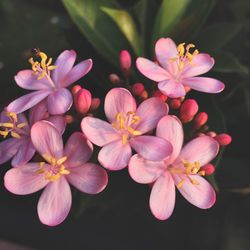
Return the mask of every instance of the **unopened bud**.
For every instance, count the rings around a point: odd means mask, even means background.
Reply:
[[[154,97],[158,97],[159,98],[164,102],[166,102],[167,98],[167,96],[163,94],[160,90],[156,90],[153,95]]]
[[[209,163],[210,164],[207,164],[201,167],[201,170],[204,171],[205,171],[205,175],[211,175],[215,172],[215,168],[213,164]]]
[[[74,95],[81,89],[83,88],[79,85],[75,85],[71,90],[72,94]]]
[[[181,104],[181,101],[178,99],[173,99],[169,102],[170,108],[171,108],[175,110],[180,108]]]
[[[128,77],[130,73],[131,62],[131,58],[130,53],[126,50],[122,50],[120,53],[119,60],[120,62],[120,66],[123,73],[126,77]]]
[[[93,98],[91,102],[90,110],[91,109],[93,111],[98,109],[100,105],[101,101],[99,98]]]
[[[89,110],[91,105],[92,96],[90,92],[86,89],[80,89],[74,96],[74,101],[75,107],[78,113],[82,114],[86,114]]]
[[[192,121],[192,120],[198,111],[199,108],[197,102],[193,99],[188,99],[184,101],[180,109],[180,120],[184,123],[186,123]]]
[[[146,99],[148,98],[148,93],[145,89],[140,96],[141,98],[145,100]]]
[[[198,129],[204,125],[205,125],[208,119],[208,114],[205,112],[201,112],[197,114],[194,120],[194,125],[195,129]]]
[[[145,89],[144,85],[141,83],[135,83],[134,85],[133,83],[132,90],[133,94],[136,96],[141,96],[143,92]]]
[[[216,137],[217,133],[216,135],[216,132],[212,131],[210,131],[206,133],[206,135],[212,137],[212,138]]]
[[[214,138],[218,141],[217,142],[222,146],[225,146],[231,143],[232,139],[230,135],[223,133],[218,135]]]
[[[109,77],[110,82],[115,85],[120,85],[121,81],[121,80],[118,75],[113,73],[114,74],[110,74]]]

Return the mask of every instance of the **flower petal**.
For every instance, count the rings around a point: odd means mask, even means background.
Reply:
[[[58,67],[52,71],[52,78],[56,85],[58,86],[62,86],[61,84],[66,76],[71,70],[75,62],[76,58],[76,52],[73,50],[65,50],[60,54],[55,63],[55,67],[56,66]]]
[[[124,144],[123,144],[121,140],[119,140],[110,143],[106,145],[99,151],[98,158],[99,162],[107,169],[112,170],[119,170],[124,168],[127,166],[130,159],[132,155],[132,151],[130,146],[128,143]]]
[[[194,56],[191,63],[192,64],[188,63],[185,66],[185,68],[182,73],[182,77],[185,78],[187,78],[197,76],[208,72],[214,65],[214,60],[209,54],[201,53],[199,54]]]
[[[81,166],[82,165],[88,161],[92,154],[93,150],[93,146],[86,138],[82,133],[78,132],[74,132],[69,138],[65,146],[64,153],[65,156],[67,156],[67,160],[65,164],[68,168],[77,167]]]
[[[150,199],[150,207],[151,211],[156,218],[160,220],[165,220],[169,218],[171,216],[174,209],[175,201],[175,187],[174,182],[171,175],[170,174],[166,172],[166,173],[158,178],[154,184],[151,192]]]
[[[161,81],[158,85],[159,90],[164,94],[169,97],[172,98],[177,98],[185,96],[186,94],[185,90],[182,84],[171,79],[172,80],[169,80]]]
[[[138,70],[145,76],[150,79],[157,82],[163,81],[170,78],[170,76],[168,72],[164,69],[155,63],[145,58],[139,57],[136,61],[136,65]]]
[[[167,161],[170,165],[177,157],[180,153],[183,144],[184,136],[182,124],[178,118],[174,116],[167,115],[162,118],[159,122],[157,126],[156,133],[157,136],[162,138],[168,141],[172,144],[173,150],[172,154],[171,155],[167,160]]]
[[[19,71],[15,77],[15,82],[16,80],[17,85],[24,89],[33,90],[52,90],[52,86],[51,85],[48,81],[46,77],[43,78],[39,80],[37,75],[34,75],[34,72],[31,70],[21,70],[23,71]]]
[[[154,129],[159,121],[163,116],[168,114],[169,109],[167,104],[163,102],[160,98],[153,97],[146,100],[141,103],[138,108],[136,112],[136,113],[140,118],[140,122],[136,128],[136,130],[138,130],[143,133],[149,132],[150,130]]]
[[[130,175],[132,179],[139,183],[145,184],[154,182],[162,173],[166,168],[166,164],[162,161],[153,161],[147,160],[140,156],[141,155],[136,154],[130,159],[129,164],[128,170]]]
[[[172,145],[167,141],[166,140],[159,137],[153,136],[138,136],[131,139],[130,142],[131,147],[140,155],[146,159],[154,161],[160,161],[164,159],[169,156],[172,152]]]
[[[39,200],[38,205],[38,215],[41,222],[49,226],[55,226],[63,222],[67,216],[69,212],[71,207],[72,199],[70,187],[68,183],[64,177],[61,177],[60,179],[54,182],[50,182],[45,189],[42,194]]]
[[[99,193],[104,190],[107,185],[108,181],[108,176],[106,171],[98,165],[96,164],[91,163],[87,163],[79,167],[74,168],[70,170],[70,174],[67,176],[67,180],[74,186],[79,190],[85,193],[91,194],[95,194]]]
[[[41,91],[36,91],[20,97],[9,104],[7,108],[7,111],[17,113],[21,113],[29,109],[34,106],[41,101],[47,97],[51,92],[52,91],[43,90],[39,90]]]
[[[61,88],[49,95],[48,98],[47,103],[48,101],[48,112],[53,115],[58,115],[63,114],[69,110],[72,105],[73,101],[71,92],[67,89],[65,88]]]
[[[15,194],[21,195],[25,195],[33,193],[38,191],[45,187],[48,183],[48,179],[47,181],[44,177],[44,175],[38,174],[35,172],[40,169],[39,164],[40,163],[28,163],[28,164],[15,168],[13,168],[8,171],[7,172],[4,177],[4,184],[6,189],[11,192]]]
[[[204,178],[197,175],[190,176],[190,178],[194,180],[199,184],[195,185],[193,184],[187,179],[184,180],[182,187],[178,188],[183,197],[192,204],[202,209],[206,209],[212,207],[214,204],[216,200],[216,194],[213,188],[208,181],[207,182]],[[176,185],[181,182],[181,178],[186,178],[178,175],[173,175],[174,180]]]
[[[31,131],[31,138],[34,146],[38,152],[42,155],[46,155],[54,157],[59,160],[63,155],[63,141],[61,136],[57,129],[50,122],[44,121],[39,121],[32,126]]]
[[[14,167],[21,166],[25,164],[31,160],[34,155],[36,151],[34,147],[32,142],[31,141],[30,137],[27,137],[19,140],[21,140],[20,144],[21,143],[19,148],[17,152],[13,158],[11,164]]]
[[[121,135],[108,123],[97,118],[87,117],[86,117],[82,120],[81,125],[81,127],[83,132],[90,141],[99,146],[102,146],[107,144],[113,141],[115,141],[121,138]]]
[[[70,70],[70,71],[61,82],[61,86],[66,87],[70,85],[78,80],[84,76],[91,70],[93,63],[91,59],[87,59],[79,63]]]
[[[12,158],[17,152],[19,148],[21,145],[21,141],[18,139],[12,138],[10,138],[0,143],[0,164],[2,164],[6,162]]]
[[[184,79],[182,81],[182,84],[187,86],[198,91],[208,93],[218,93],[224,90],[225,86],[223,83],[218,80],[212,78],[204,77],[194,77],[190,78]]]
[[[53,115],[55,116],[50,116],[47,120],[53,124],[57,129],[61,135],[63,134],[65,130],[67,125],[66,122],[65,118],[63,116],[57,115]]]
[[[36,122],[44,119],[47,112],[47,100],[43,100],[30,109],[29,114],[29,122],[31,126]]]
[[[212,138],[208,136],[203,136],[194,139],[186,144],[181,151],[181,152],[178,158],[180,160],[186,160],[190,162],[199,162],[201,166],[202,166],[208,163],[215,158],[218,153],[219,149],[219,145],[217,141]]]

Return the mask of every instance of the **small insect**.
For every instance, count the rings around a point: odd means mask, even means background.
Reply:
[[[31,52],[34,56],[39,57],[40,52],[41,52],[39,48],[35,48],[31,49]]]

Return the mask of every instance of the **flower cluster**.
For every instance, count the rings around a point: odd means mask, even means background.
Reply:
[[[204,177],[213,174],[215,167],[211,162],[219,152],[221,146],[229,145],[231,138],[228,134],[217,134],[207,126],[208,116],[207,112],[199,112],[199,106],[195,99],[186,99],[186,94],[192,89],[209,93],[218,93],[224,89],[224,84],[216,79],[198,76],[209,71],[214,66],[214,59],[208,55],[194,50],[195,45],[182,43],[178,46],[169,38],[162,38],[156,42],[155,51],[156,62],[143,58],[138,58],[136,62],[137,69],[145,76],[159,85],[157,90],[154,83],[145,84],[137,82],[130,85],[131,71],[131,57],[128,51],[120,51],[120,62],[123,78],[115,74],[110,74],[110,80],[115,86],[106,95],[104,103],[105,120],[99,119],[101,99],[97,97],[93,98],[91,92],[79,85],[75,85],[70,92],[67,88],[88,73],[92,67],[92,59],[85,60],[75,65],[76,53],[72,50],[63,51],[54,63],[46,54],[38,49],[34,49],[34,56],[29,59],[32,69],[19,71],[15,78],[17,85],[33,92],[23,96],[10,103],[0,114],[0,134],[5,139],[0,144],[0,164],[11,160],[12,168],[5,173],[4,182],[6,189],[15,194],[22,195],[31,194],[44,188],[38,203],[38,215],[41,222],[52,227],[63,222],[69,213],[72,200],[70,184],[80,191],[89,194],[96,194],[104,190],[108,182],[107,170],[120,170],[127,167],[131,178],[139,183],[148,184],[152,189],[149,203],[153,215],[160,220],[165,220],[172,214],[175,202],[175,187],[192,204],[203,209],[209,208],[215,203],[216,197],[214,189]],[[64,145],[64,132],[72,122],[78,125],[82,132],[73,132]],[[89,162],[94,150],[98,150],[98,164]],[[189,130],[183,128],[189,123]]]

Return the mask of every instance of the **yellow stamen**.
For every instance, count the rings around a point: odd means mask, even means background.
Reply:
[[[13,138],[20,139],[21,137],[19,134],[13,131],[10,132],[12,133],[10,133]]]
[[[9,133],[8,130],[2,131],[0,129],[0,135],[2,135],[5,139],[7,137]]]
[[[58,160],[57,161],[57,165],[60,165],[64,163],[67,159],[67,157],[65,156],[63,157]]]
[[[10,117],[15,121],[13,122],[17,122],[17,114],[13,112],[5,112],[6,116]]]
[[[122,143],[124,146],[127,142],[128,135],[127,134],[123,134],[122,137]]]
[[[17,128],[21,129],[25,127],[26,125],[27,127],[27,123],[21,123],[17,125]]]
[[[185,179],[182,179],[177,185],[177,187],[178,189],[182,187],[185,181]]]
[[[0,126],[3,127],[10,128],[14,128],[14,124],[12,123],[0,123]]]

